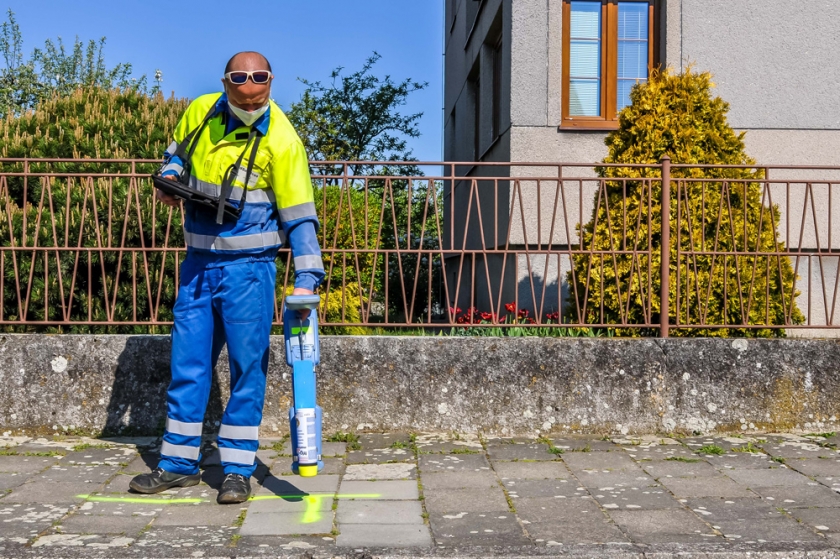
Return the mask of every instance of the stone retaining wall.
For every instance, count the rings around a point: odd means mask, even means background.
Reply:
[[[709,432],[718,431],[796,429],[811,431],[837,431],[840,412],[840,343],[828,340],[671,339],[667,340],[393,337],[339,337],[322,337],[322,363],[319,374],[319,401],[325,411],[325,431],[387,430],[481,432],[496,434]],[[37,434],[119,432],[126,434],[153,434],[161,431],[165,415],[165,393],[169,378],[169,340],[168,336],[6,335],[0,336],[0,432]],[[290,383],[281,337],[273,338],[262,434],[286,434]],[[218,420],[227,392],[227,355],[221,355],[206,421],[209,431]]]

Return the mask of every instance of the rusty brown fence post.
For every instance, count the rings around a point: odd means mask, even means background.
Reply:
[[[661,199],[661,275],[660,298],[660,338],[669,338],[669,317],[670,265],[670,185],[671,163],[670,157],[666,155],[661,160],[661,176],[662,180]]]

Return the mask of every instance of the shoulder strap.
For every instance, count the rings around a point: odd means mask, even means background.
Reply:
[[[181,182],[191,174],[191,159],[198,142],[197,140],[203,130],[216,113],[214,104],[210,109],[200,125],[188,133],[182,142],[179,143],[173,156],[178,156],[182,161],[182,165],[184,170],[181,174]]]
[[[261,137],[256,128],[252,128],[244,149],[233,166],[229,168],[222,183],[220,192],[218,208],[216,218],[216,224],[222,224],[223,220],[226,201],[233,188],[233,183],[238,176],[243,158],[248,151],[248,146],[253,140],[253,144],[250,157],[248,162],[246,175],[243,187],[243,193],[240,200],[240,212],[245,202],[248,186]]]

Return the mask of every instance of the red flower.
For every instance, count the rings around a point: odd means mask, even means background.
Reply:
[[[537,322],[532,318],[527,318],[528,323],[530,324],[534,324]]]
[[[480,315],[481,319],[487,321],[492,321],[494,317],[494,315],[490,313],[486,312],[482,312]]]
[[[529,311],[526,309],[521,309],[523,310],[519,310],[518,315],[519,318],[527,318],[529,315]]]
[[[461,313],[462,311],[463,310],[457,307],[450,307],[450,309],[449,309],[451,313],[457,315]]]
[[[553,313],[548,313],[545,317],[549,320],[559,320],[559,312],[555,312]]]
[[[456,320],[456,321],[458,324],[462,324],[466,323],[466,317],[464,316],[459,316]]]
[[[507,303],[509,304],[505,304],[505,308],[508,312],[515,313],[516,311],[516,304],[514,303]]]

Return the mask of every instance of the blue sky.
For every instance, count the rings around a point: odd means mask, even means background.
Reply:
[[[259,50],[270,58],[275,76],[272,96],[283,108],[298,99],[304,87],[295,78],[326,81],[331,70],[339,65],[354,71],[376,50],[383,57],[374,69],[380,75],[390,74],[396,81],[407,77],[430,83],[426,90],[412,94],[404,112],[424,112],[420,127],[422,136],[411,143],[415,156],[422,160],[441,160],[443,0],[257,0],[232,2],[184,0],[7,0],[1,7],[14,10],[24,38],[24,52],[27,56],[46,39],[61,36],[68,45],[77,36],[84,40],[107,37],[105,52],[108,65],[131,61],[138,75],[145,73],[150,79],[158,67],[163,73],[162,89],[167,95],[174,90],[176,96],[193,98],[203,93],[220,90],[219,79],[228,56],[240,50]]]

